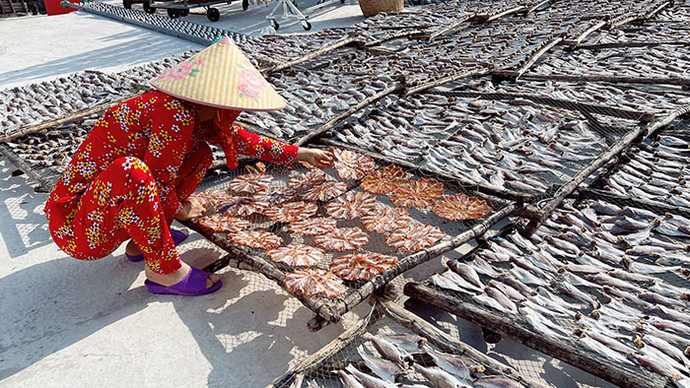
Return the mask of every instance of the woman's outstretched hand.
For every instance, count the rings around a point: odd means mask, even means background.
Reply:
[[[297,160],[311,167],[322,168],[328,167],[332,162],[333,156],[330,151],[325,151],[317,149],[304,148],[300,147],[297,154]]]
[[[182,202],[182,210],[178,214],[176,218],[179,221],[186,221],[190,219],[204,215],[206,211],[205,207],[200,204],[196,199],[191,198]]]

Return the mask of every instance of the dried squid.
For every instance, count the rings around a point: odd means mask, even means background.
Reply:
[[[364,192],[360,192],[350,191],[344,195],[334,199],[326,205],[326,210],[329,215],[335,218],[342,219],[353,219],[375,211],[377,207],[378,202],[375,197],[368,193]]]
[[[394,191],[391,197],[392,202],[397,206],[403,206],[413,208],[425,209],[434,204],[434,201],[443,195],[443,184],[434,179],[422,179],[415,181],[411,181],[407,183],[399,185]]]
[[[387,244],[396,248],[396,250],[417,251],[432,246],[445,235],[440,229],[431,225],[415,222],[410,224],[407,228],[393,231],[387,238],[386,242]]]
[[[298,201],[300,202],[293,202],[285,204],[279,207],[276,206],[267,208],[263,213],[270,219],[277,222],[292,222],[313,216],[318,211],[318,206],[313,203]]]
[[[342,179],[355,180],[360,179],[366,175],[367,173],[375,168],[375,163],[371,157],[348,150],[338,149],[333,149],[334,159],[333,165]]]
[[[336,228],[337,220],[329,217],[317,217],[315,218],[308,218],[292,222],[289,227],[292,232],[301,235],[317,235],[324,234]]]
[[[247,231],[241,231],[229,234],[229,236],[233,243],[248,246],[252,248],[259,248],[267,250],[277,248],[282,242],[282,238],[270,232],[261,230],[251,230]]]
[[[292,293],[301,293],[308,296],[313,296],[319,294],[324,294],[332,298],[340,297],[347,291],[347,287],[343,284],[341,279],[332,273],[325,270],[310,268],[309,269],[301,270],[294,272],[287,273],[285,277],[285,284],[288,291]]]
[[[381,194],[385,194],[393,192],[399,185],[407,182],[407,173],[403,171],[401,167],[392,165],[369,172],[362,180],[361,185],[363,189],[372,193]]]
[[[365,229],[371,232],[383,233],[387,233],[397,229],[404,228],[412,221],[407,210],[402,208],[392,208],[387,206],[381,205],[374,211],[362,216],[362,224]]]
[[[293,267],[311,267],[326,259],[324,251],[318,248],[303,244],[291,244],[286,246],[271,250],[266,253],[272,260]]]
[[[324,234],[315,236],[314,241],[319,247],[329,251],[348,251],[355,250],[367,244],[369,239],[368,235],[361,230],[363,229],[356,227],[350,228],[336,228]]]
[[[452,221],[480,219],[493,210],[486,202],[475,197],[470,197],[461,193],[458,194],[450,197],[446,197],[436,203],[431,210],[439,216],[448,219]]]
[[[239,218],[230,216],[226,213],[221,214],[219,213],[209,217],[201,218],[198,222],[201,227],[214,232],[236,232],[249,229],[253,225],[249,221]]]
[[[357,253],[345,255],[337,258],[333,260],[330,266],[331,271],[343,279],[352,281],[359,280],[368,280],[398,265],[396,257],[367,252],[368,253]]]
[[[231,195],[228,191],[219,189],[211,189],[201,192],[192,194],[190,197],[196,199],[202,206],[207,207],[212,207],[216,209],[220,207],[224,204],[237,200],[237,197]]]
[[[251,195],[268,189],[273,179],[271,175],[256,173],[239,175],[228,184],[229,188],[239,195]]]
[[[322,183],[314,186],[310,188],[302,195],[302,199],[309,201],[319,201],[323,202],[328,201],[341,195],[347,191],[348,187],[346,183],[338,181],[326,181]]]

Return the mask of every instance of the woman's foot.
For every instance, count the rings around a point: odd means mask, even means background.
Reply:
[[[182,263],[182,267],[176,271],[168,274],[162,274],[156,273],[152,271],[147,267],[145,269],[146,278],[151,281],[166,287],[172,286],[178,283],[184,279],[192,268],[189,265],[183,262]],[[216,283],[219,281],[218,277],[212,274],[208,279],[206,283],[206,288],[208,289],[212,287]]]
[[[137,256],[142,254],[141,250],[140,250],[131,238],[127,245],[125,251],[126,254],[130,256]]]

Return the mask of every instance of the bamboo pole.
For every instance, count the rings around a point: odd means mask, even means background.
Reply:
[[[569,75],[560,75],[555,74],[551,75],[524,75],[520,78],[523,80],[532,80],[541,81],[545,80],[567,82],[582,82],[605,83],[621,83],[644,84],[656,84],[679,85],[690,85],[690,78],[674,77],[646,77],[642,78],[638,77],[595,76],[585,75],[577,75],[573,76]]]
[[[545,42],[544,46],[531,56],[527,63],[520,68],[516,71],[506,70],[498,70],[492,72],[492,76],[511,79],[515,80],[521,76],[526,72],[544,55],[552,48],[556,45],[560,43],[563,39],[559,37],[559,38],[554,39],[549,42]]]
[[[634,371],[621,368],[595,353],[582,350],[570,343],[545,335],[540,335],[524,328],[523,324],[518,324],[514,318],[488,312],[471,304],[463,302],[445,293],[434,290],[417,283],[407,283],[404,288],[404,293],[412,298],[425,302],[473,322],[546,354],[593,374],[622,387],[641,388],[663,388],[666,384],[668,379],[649,373],[640,373],[642,369]]]
[[[537,9],[548,3],[553,2],[550,0],[543,0],[533,5],[529,8],[527,9],[526,14],[527,15],[531,14],[533,12]]]
[[[356,112],[370,104],[375,102],[384,97],[403,89],[403,84],[396,82],[382,91],[365,99],[341,113],[337,115],[320,127],[306,135],[302,137],[293,144],[300,146],[313,139],[320,136],[334,128],[341,121],[349,117]]]
[[[516,79],[523,75],[526,72],[544,55],[552,48],[561,42],[564,39],[560,37],[555,39],[554,39],[547,43],[543,48],[533,55],[530,59],[517,73],[515,77]]]
[[[563,40],[563,43],[572,47],[579,45],[584,39],[592,33],[600,29],[608,23],[604,21],[600,21],[582,33],[574,40]]]
[[[226,267],[233,267],[237,269],[251,271],[256,271],[256,269],[248,263],[237,258],[237,257],[227,254],[216,261],[210,264],[203,268],[203,271],[211,273],[214,273]]]
[[[0,154],[4,155],[9,160],[18,168],[31,178],[37,183],[37,187],[35,187],[35,191],[41,193],[47,193],[51,192],[54,186],[55,182],[48,181],[44,176],[39,173],[23,159],[20,157],[10,148],[6,144],[0,143]]]
[[[665,126],[680,116],[690,113],[690,104],[673,111],[663,118],[647,126],[640,126],[636,129],[631,131],[627,134],[600,157],[592,161],[587,167],[582,170],[566,184],[561,187],[555,194],[553,199],[548,202],[541,210],[541,215],[538,221],[531,221],[527,228],[529,232],[533,232],[554,210],[560,204],[564,198],[574,191],[585,179],[624,150],[631,145],[634,140],[640,137],[644,137],[660,128]]]
[[[443,351],[455,354],[466,355],[480,363],[488,370],[494,371],[511,377],[516,379],[530,387],[537,388],[546,388],[547,386],[540,382],[521,376],[518,371],[511,367],[501,363],[476,350],[472,347],[438,329],[426,321],[410,312],[393,302],[379,297],[375,297],[378,303],[380,303],[385,313],[393,319],[413,332],[423,337]]]
[[[412,268],[433,258],[448,252],[471,240],[478,238],[494,225],[501,221],[520,206],[513,203],[505,206],[502,209],[492,213],[475,226],[448,241],[423,250],[410,255],[400,260],[397,266],[390,270],[369,280],[354,292],[350,293],[344,298],[334,301],[331,309],[333,316],[338,318],[352,307],[357,305],[367,298],[374,292],[387,284],[394,278]],[[328,321],[336,323],[332,320],[318,312],[316,313]],[[322,306],[318,305],[314,306],[318,309]]]
[[[690,46],[690,42],[672,41],[660,42],[624,42],[610,43],[587,45],[582,45],[575,48],[578,50],[597,50],[615,48],[638,47],[653,47],[665,45],[676,46]]]
[[[264,72],[268,73],[277,72],[307,61],[329,52],[358,41],[358,36],[352,35],[316,50],[308,53],[296,59],[279,64],[273,66],[262,70],[262,74]]]
[[[475,187],[479,192],[504,199],[528,203],[533,202],[533,196],[529,194],[515,191],[495,186],[477,183],[471,181],[467,181],[460,177],[452,175],[436,172],[401,159],[386,156],[371,152],[354,146],[330,139],[320,139],[319,142],[323,144],[337,147],[350,149],[367,155],[384,162],[401,166],[410,169],[419,171],[427,175],[433,176],[440,180],[449,180],[454,182],[463,187]]]
[[[643,19],[640,15],[637,15],[633,16],[622,16],[614,19],[608,22],[606,26],[606,29],[611,30],[616,29],[621,26],[637,20]]]
[[[272,387],[276,388],[283,387],[292,381],[296,375],[308,370],[315,365],[323,363],[327,359],[344,349],[361,336],[371,325],[379,320],[382,315],[373,315],[376,305],[367,317],[361,320],[359,324],[352,327],[342,333],[324,347],[305,359],[289,371],[286,376],[279,381],[273,383]]]
[[[408,96],[417,93],[419,93],[428,89],[443,85],[449,83],[457,81],[464,78],[483,76],[490,74],[490,70],[486,68],[478,68],[471,70],[463,70],[455,73],[455,74],[434,80],[430,82],[413,87],[406,87],[406,91],[404,92],[404,96]]]
[[[527,9],[524,5],[520,5],[515,7],[507,9],[490,14],[477,14],[472,17],[469,21],[476,23],[487,23],[500,18],[507,15],[514,13],[520,12]]]
[[[122,103],[123,102],[136,96],[131,96],[129,97],[102,104],[97,105],[91,108],[85,109],[61,118],[47,121],[40,124],[27,127],[14,131],[10,134],[0,137],[0,143],[2,143],[16,139],[29,134],[34,134],[53,127],[59,126],[64,124],[111,108]]]
[[[495,100],[511,100],[519,98],[526,99],[541,104],[562,108],[584,112],[641,121],[642,122],[651,122],[655,117],[654,113],[610,107],[604,105],[596,104],[575,102],[570,100],[557,99],[541,95],[505,92],[485,92],[463,91],[432,91],[433,93],[449,97],[480,97],[484,99]]]
[[[269,279],[275,282],[284,289],[286,289],[284,281],[285,273],[263,259],[247,253],[230,242],[229,238],[221,233],[208,233],[204,230],[198,227],[196,223],[187,220],[184,225],[198,232],[215,244],[221,247],[234,257],[249,264],[253,270],[260,273]],[[331,299],[323,297],[310,297],[300,294],[291,294],[307,307],[329,321],[335,323],[340,322],[341,316],[334,313],[330,305]],[[329,303],[324,302],[325,299]]]
[[[422,32],[411,36],[411,38],[416,39],[425,39],[431,41],[440,36],[444,35],[457,29],[464,23],[468,22],[471,18],[468,16],[460,19],[433,32],[432,33]]]
[[[660,5],[654,10],[648,13],[646,13],[641,17],[646,21],[650,21],[648,20],[654,17],[665,8],[672,6],[673,6],[675,0],[671,0],[664,3]]]
[[[402,38],[410,38],[416,35],[424,33],[424,30],[415,30],[413,31],[401,32],[394,34],[388,36],[383,38],[363,43],[363,47],[366,48],[376,46],[389,41]]]

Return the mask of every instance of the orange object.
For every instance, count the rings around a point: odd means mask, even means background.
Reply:
[[[67,7],[63,7],[59,4],[64,0],[44,0],[46,11],[49,16],[55,15],[66,14],[77,10],[77,8]],[[70,0],[68,1],[75,4],[79,4],[81,2],[78,0]]]

